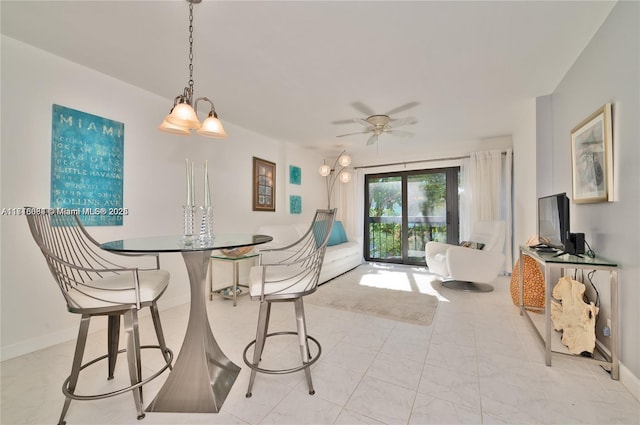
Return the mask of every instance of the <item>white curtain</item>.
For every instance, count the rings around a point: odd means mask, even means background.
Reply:
[[[512,149],[507,149],[506,154],[502,151],[475,152],[471,154],[469,159],[463,162],[462,171],[462,178],[463,194],[460,207],[460,228],[461,240],[468,238],[474,222],[482,220],[503,220],[506,225],[506,231],[504,247],[505,261],[505,272],[511,272],[513,263],[512,248]]]

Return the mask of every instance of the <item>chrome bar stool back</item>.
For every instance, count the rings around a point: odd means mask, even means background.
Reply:
[[[325,252],[335,217],[335,209],[329,210],[317,210],[310,228],[299,240],[286,247],[261,250],[259,265],[251,268],[249,281],[251,299],[260,301],[259,315],[255,340],[251,341],[246,347],[243,354],[244,362],[252,369],[246,397],[250,397],[257,372],[272,374],[283,374],[304,370],[310,394],[314,393],[309,367],[319,359],[321,347],[318,341],[307,333],[303,302],[303,297],[316,291]],[[287,369],[266,369],[259,366],[267,337],[297,334],[302,362],[300,366]],[[272,302],[294,302],[297,331],[268,333],[271,306]],[[317,354],[312,359],[309,348],[309,341],[313,342],[317,348]],[[246,353],[253,346],[253,360],[249,361]]]
[[[101,249],[99,244],[86,230],[77,215],[62,212],[27,207],[27,220],[33,237],[45,258],[48,266],[66,302],[68,312],[82,315],[70,376],[65,380],[62,390],[66,397],[58,424],[66,424],[65,418],[72,400],[95,400],[122,394],[129,391],[133,393],[138,419],[144,419],[142,386],[172,366],[173,352],[166,346],[156,301],[165,291],[169,282],[169,273],[160,267],[158,254],[146,255],[150,268],[127,267],[114,263],[114,255]],[[130,385],[107,393],[84,395],[75,392],[80,372],[87,367],[101,360],[108,359],[107,379],[113,379],[117,356],[125,351],[127,355]],[[108,316],[107,354],[82,364],[83,355],[86,343],[90,320],[94,316]],[[149,307],[159,345],[141,346],[138,325],[138,311],[144,307]],[[157,349],[161,351],[165,362],[163,366],[146,379],[142,380],[141,349]],[[119,350],[120,317],[123,317],[126,336],[126,349]],[[126,257],[141,257],[141,255],[133,254]]]

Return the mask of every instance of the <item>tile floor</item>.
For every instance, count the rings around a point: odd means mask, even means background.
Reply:
[[[93,402],[73,401],[66,419],[71,424],[457,424],[640,424],[640,405],[620,382],[613,381],[601,367],[565,358],[553,357],[553,367],[544,366],[542,346],[528,324],[511,302],[508,277],[499,277],[493,293],[462,293],[443,288],[435,279],[431,284],[440,301],[433,323],[426,327],[306,304],[309,333],[321,341],[323,354],[312,370],[316,395],[308,395],[302,371],[292,375],[272,376],[258,374],[251,399],[244,398],[249,374],[242,360],[243,347],[254,337],[258,303],[242,297],[234,309],[230,301],[216,298],[208,303],[211,326],[222,349],[242,370],[219,414],[148,413],[143,421],[137,421],[132,397],[128,394]],[[0,424],[51,424],[57,422],[63,400],[60,388],[69,370],[74,341],[1,362],[1,401]],[[160,311],[168,344],[177,355],[187,323],[188,305]],[[290,366],[299,358],[295,338],[268,341],[264,362]],[[126,380],[126,360],[120,357],[115,381],[104,381],[106,364],[101,363],[86,369],[86,379],[80,381],[79,388],[93,391],[97,382],[106,388]],[[293,305],[279,304],[273,306],[271,330],[294,330]],[[104,350],[105,331],[96,331],[90,338],[85,359],[96,356]],[[143,343],[155,343],[149,315],[140,318]],[[161,361],[159,354],[149,350],[142,355],[146,373]],[[164,380],[164,375],[145,386],[145,403],[150,402]],[[404,267],[408,273],[426,273],[425,269]]]

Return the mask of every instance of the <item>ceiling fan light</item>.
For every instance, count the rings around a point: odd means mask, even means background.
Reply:
[[[319,174],[324,177],[330,175],[331,171],[331,169],[329,165],[323,164],[319,169]]]
[[[350,165],[351,163],[351,158],[349,155],[345,154],[344,154],[342,155],[341,155],[338,161],[339,163],[342,167],[346,167]]]
[[[160,131],[172,134],[179,135],[190,135],[191,133],[189,129],[175,125],[170,123],[165,119],[158,128]]]
[[[339,176],[339,180],[343,183],[347,183],[351,181],[351,174],[347,171],[342,171]]]
[[[189,103],[178,103],[172,110],[170,114],[165,118],[166,121],[173,125],[190,129],[195,129],[200,127],[200,123],[194,110]]]
[[[212,114],[210,114],[208,118],[206,118],[201,127],[197,130],[197,133],[203,136],[213,138],[226,138],[227,134],[223,127],[222,123],[217,117]]]

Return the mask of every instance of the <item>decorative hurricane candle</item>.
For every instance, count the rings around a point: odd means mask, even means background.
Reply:
[[[211,199],[208,175],[208,161],[205,161],[204,186],[204,206],[201,207],[202,210],[201,223],[199,238],[202,243],[210,242],[214,238],[213,229],[213,209],[211,205]]]
[[[195,202],[193,179],[193,162],[190,167],[188,158],[185,159],[186,169],[186,202],[183,208],[183,237],[184,243],[188,245],[193,242],[195,230]]]
[[[211,205],[211,201],[210,188],[208,174],[208,160],[206,160],[205,162],[205,166],[204,187],[204,206],[206,207],[210,207]]]

